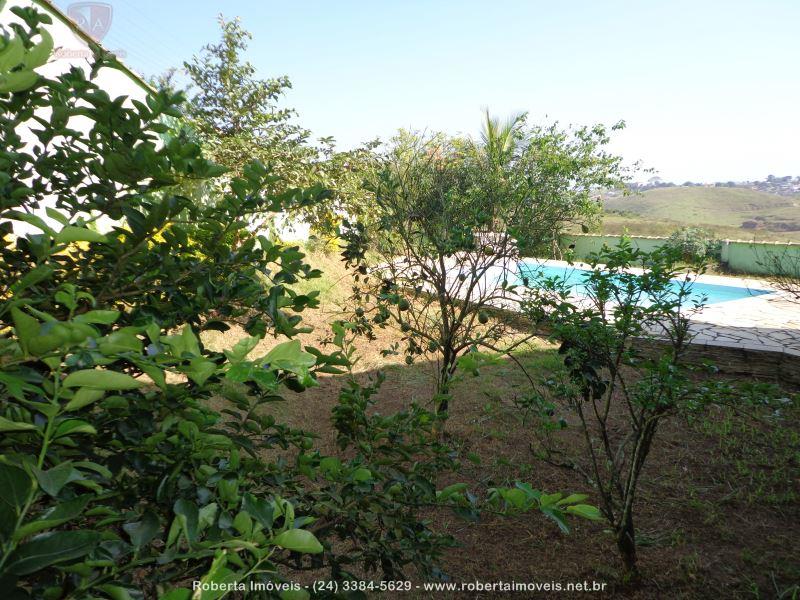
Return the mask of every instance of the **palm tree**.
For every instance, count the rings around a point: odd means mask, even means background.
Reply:
[[[491,190],[491,194],[504,195],[505,191],[507,169],[514,158],[525,137],[523,129],[527,114],[523,113],[514,114],[502,122],[500,118],[491,116],[488,108],[484,108],[484,120],[481,131],[481,143],[472,145],[477,160],[484,163],[487,176],[493,180],[493,184],[485,188]],[[497,217],[495,213],[496,203],[490,202],[492,208],[489,215],[489,222],[494,226],[498,226]]]
[[[508,164],[513,158],[515,152],[523,138],[522,130],[527,113],[518,113],[509,117],[503,122],[497,117],[492,117],[487,107],[484,111],[485,118],[482,126],[481,137],[484,155],[491,166],[498,171]]]

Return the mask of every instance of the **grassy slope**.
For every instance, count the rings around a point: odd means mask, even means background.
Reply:
[[[674,187],[650,190],[640,195],[621,198],[609,198],[605,204],[607,214],[604,220],[604,233],[619,233],[626,229],[632,234],[653,235],[667,234],[679,227],[687,225],[702,226],[715,231],[719,237],[780,241],[800,241],[800,198],[787,197],[739,188]],[[743,221],[764,218],[766,226],[755,231],[740,228]],[[778,223],[795,223],[798,231],[779,231]]]

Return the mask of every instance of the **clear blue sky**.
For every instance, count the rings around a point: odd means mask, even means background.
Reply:
[[[639,159],[666,179],[702,181],[760,179],[770,175],[800,174],[800,0],[703,0],[575,1],[327,0],[195,1],[155,0],[106,0],[114,9],[113,23],[103,45],[127,52],[126,63],[148,76],[181,64],[205,43],[218,39],[216,15],[240,16],[254,37],[247,56],[264,76],[289,74],[294,86],[285,103],[299,110],[301,123],[320,136],[333,135],[344,148],[378,136],[385,138],[401,127],[476,134],[483,105],[500,115],[527,110],[532,121],[558,120],[563,124],[626,121],[629,127],[618,136],[613,148],[631,162]],[[65,10],[72,0],[55,0]]]

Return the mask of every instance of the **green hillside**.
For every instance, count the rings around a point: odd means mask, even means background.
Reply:
[[[617,229],[624,228],[633,234],[658,235],[686,225],[701,226],[715,231],[718,236],[781,241],[800,241],[800,198],[776,195],[743,188],[672,187],[653,189],[637,195],[609,198],[605,200],[604,232],[609,233],[620,233]]]

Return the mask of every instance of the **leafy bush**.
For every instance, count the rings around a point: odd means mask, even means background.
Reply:
[[[524,115],[502,125],[487,115],[482,141],[451,139],[443,135],[424,137],[404,132],[393,141],[368,183],[375,196],[373,226],[360,221],[342,229],[345,262],[356,271],[353,299],[358,306],[354,319],[369,334],[376,327],[396,326],[404,335],[406,363],[425,355],[436,358],[435,402],[438,414],[447,415],[452,383],[461,357],[483,351],[509,352],[527,341],[523,337],[504,345],[509,328],[500,318],[490,318],[492,311],[518,301],[514,284],[520,247],[551,250],[565,224],[591,219],[600,207],[589,195],[594,186],[618,184],[622,177],[618,159],[603,150],[609,138],[603,127],[563,131],[556,127],[524,127]]]
[[[290,336],[300,331],[298,312],[315,304],[313,295],[299,296],[285,285],[315,275],[296,248],[278,246],[247,231],[248,216],[257,211],[279,211],[325,197],[323,189],[294,190],[276,198],[260,193],[271,177],[259,164],[251,164],[214,206],[198,207],[169,191],[180,181],[218,175],[221,170],[201,157],[200,148],[177,135],[162,143],[163,116],[179,117],[180,96],[161,91],[142,102],[111,98],[77,67],[54,80],[36,76],[0,96],[2,246],[2,398],[0,404],[1,460],[0,573],[6,590],[16,585],[36,597],[83,597],[100,593],[117,597],[137,588],[154,597],[187,578],[232,582],[248,576],[277,581],[282,577],[273,566],[291,553],[316,554],[323,548],[271,479],[289,479],[260,456],[271,447],[305,449],[309,437],[277,423],[257,408],[277,399],[281,388],[313,385],[313,371],[326,368],[326,356],[306,353],[295,340],[280,344],[257,361],[246,357],[266,330]],[[46,17],[31,9],[13,9],[22,22],[3,35],[4,81],[47,59]],[[253,335],[223,354],[206,350],[197,334],[204,329],[223,329],[238,321]],[[231,406],[221,413],[209,407],[214,396],[226,396]],[[98,56],[91,74],[116,65],[110,57]],[[23,223],[35,231],[14,237],[12,223]],[[105,234],[95,226],[105,218],[116,224]],[[35,140],[28,145],[20,134],[28,130]],[[168,597],[188,597],[187,589]]]
[[[442,448],[420,443],[432,416],[417,409],[382,419],[365,416],[370,390],[349,382],[335,413],[347,459],[320,455],[310,435],[277,422],[266,409],[286,388],[299,391],[316,384],[316,373],[341,373],[353,360],[340,324],[331,355],[287,338],[258,358],[250,354],[265,335],[288,338],[305,331],[299,312],[316,305],[316,293],[297,294],[291,284],[317,275],[297,247],[279,245],[247,229],[254,216],[307,206],[328,196],[322,187],[268,194],[275,179],[259,162],[246,165],[215,201],[198,206],[179,194],[184,182],[219,176],[224,170],[203,158],[201,148],[181,131],[168,131],[167,117],[180,120],[182,96],[161,90],[142,102],[109,97],[93,80],[99,70],[118,66],[98,50],[89,76],[78,67],[49,80],[31,70],[45,62],[52,46],[44,27],[50,19],[31,8],[12,8],[21,22],[4,29],[0,47],[0,282],[0,551],[0,588],[19,598],[189,598],[191,581],[235,587],[254,580],[289,599],[308,596],[295,580],[299,571],[327,568],[335,578],[355,578],[350,566],[395,576],[409,563],[427,573],[447,539],[418,521],[421,503],[449,503],[459,510],[476,504],[462,490],[435,491],[434,476],[453,460]],[[236,323],[248,334],[230,349],[216,353],[203,346],[202,331],[225,330]],[[565,502],[554,515],[596,516]],[[519,507],[553,513],[547,502],[532,501]],[[490,506],[509,510],[501,500],[490,500]]]
[[[683,257],[673,248],[661,248],[649,253],[634,249],[628,239],[587,259],[592,269],[584,275],[582,297],[576,297],[564,279],[544,278],[531,290],[527,310],[532,319],[549,327],[553,341],[559,343],[566,377],[549,381],[532,394],[535,399],[526,404],[537,409],[543,426],[537,429],[539,454],[549,461],[584,475],[600,494],[600,510],[614,533],[616,543],[629,577],[637,577],[636,536],[634,514],[639,485],[659,427],[665,418],[689,416],[712,403],[740,402],[750,394],[764,398],[773,390],[736,388],[698,376],[702,374],[686,360],[686,349],[694,334],[690,327],[690,316],[702,307],[704,300],[692,297],[693,277],[678,266]],[[581,429],[585,443],[580,451],[560,441],[557,433],[571,422]],[[631,271],[644,268],[642,275]]]
[[[715,238],[713,234],[705,229],[694,227],[684,227],[672,233],[665,244],[669,248],[675,249],[684,261],[691,263],[709,260],[719,261],[721,258],[721,241]]]

